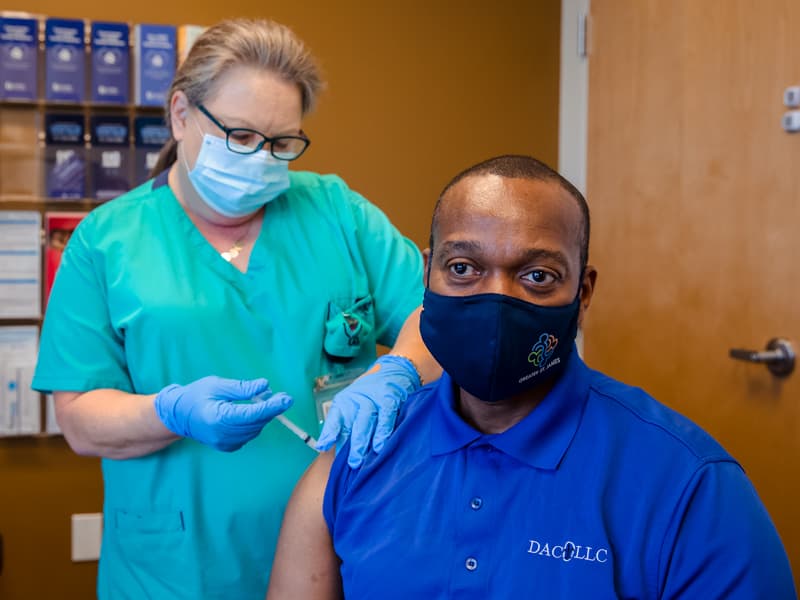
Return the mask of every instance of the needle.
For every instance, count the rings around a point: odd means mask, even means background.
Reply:
[[[275,418],[305,443],[309,447],[317,452],[321,452],[315,448],[317,441],[312,436],[300,428],[290,420],[281,414]]]

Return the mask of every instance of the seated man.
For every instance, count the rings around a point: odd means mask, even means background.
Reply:
[[[408,398],[400,413],[397,429],[380,454],[372,454],[359,469],[348,468],[346,447],[335,459],[323,454],[299,483],[285,515],[268,598],[428,599],[583,598],[796,599],[790,566],[775,527],[740,465],[702,429],[647,395],[586,367],[572,342],[591,301],[597,273],[588,263],[589,213],[583,196],[557,173],[531,157],[503,156],[479,164],[458,175],[444,190],[434,211],[430,247],[425,252],[426,291],[420,324],[423,340],[446,373]]]

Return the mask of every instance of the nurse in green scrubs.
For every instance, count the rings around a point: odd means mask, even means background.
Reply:
[[[157,176],[142,186],[93,210],[75,231],[65,251],[48,304],[33,387],[55,395],[56,414],[68,443],[79,454],[103,457],[104,525],[98,584],[99,598],[263,599],[283,510],[293,486],[316,453],[274,418],[281,413],[305,431],[318,432],[321,402],[356,376],[366,373],[335,396],[322,442],[327,447],[351,433],[361,448],[351,459],[355,465],[369,448],[370,432],[376,427],[382,439],[390,432],[396,410],[406,393],[436,375],[438,370],[419,339],[418,320],[422,278],[419,250],[393,227],[382,212],[336,177],[288,169],[310,144],[301,122],[313,105],[321,83],[317,68],[302,43],[285,27],[269,21],[227,20],[205,31],[179,69],[169,93],[166,115],[173,137],[162,153]],[[376,360],[376,342],[392,347],[390,354]]]

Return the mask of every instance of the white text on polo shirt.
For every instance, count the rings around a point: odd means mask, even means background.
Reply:
[[[543,544],[536,540],[529,540],[529,547],[527,551],[530,554],[561,560],[565,562],[569,562],[573,560],[580,560],[590,562],[606,563],[608,559],[608,549],[604,548],[600,548],[594,549],[590,546],[577,545],[569,540],[560,545],[550,545],[548,542]]]

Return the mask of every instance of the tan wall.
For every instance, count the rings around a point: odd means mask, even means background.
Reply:
[[[478,2],[411,1],[398,3],[314,0],[305,2],[264,3],[245,0],[183,4],[149,0],[130,2],[27,0],[9,8],[54,16],[145,22],[210,24],[225,16],[267,16],[292,26],[318,56],[329,84],[317,112],[304,125],[314,144],[296,167],[342,175],[352,186],[385,210],[398,227],[423,248],[426,243],[431,211],[438,192],[457,171],[483,158],[502,153],[531,153],[555,166],[557,157],[559,38],[559,0]],[[0,440],[0,532],[5,538],[5,566],[0,578],[0,599],[49,598],[92,598],[97,563],[72,564],[69,560],[69,513],[98,511],[101,507],[101,476],[98,460],[73,456],[61,439]]]

